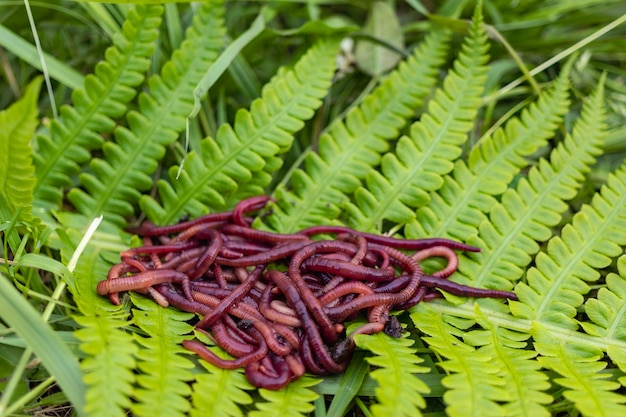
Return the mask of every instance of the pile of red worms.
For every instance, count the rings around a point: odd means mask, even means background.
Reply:
[[[390,333],[390,311],[406,309],[420,302],[440,296],[438,289],[462,296],[517,299],[512,292],[471,288],[445,279],[457,269],[458,259],[454,250],[479,251],[477,248],[444,238],[401,239],[360,232],[341,226],[316,226],[291,234],[280,234],[253,229],[247,213],[262,209],[269,200],[265,195],[242,200],[232,211],[211,214],[169,226],[156,226],[147,221],[131,231],[142,237],[144,245],[121,252],[121,262],[110,269],[107,279],[97,285],[99,295],[108,295],[112,303],[119,304],[118,292],[130,290],[148,294],[163,307],[173,306],[201,317],[195,326],[235,359],[222,359],[199,340],[185,340],[183,345],[217,367],[231,369],[244,367],[248,380],[257,387],[279,389],[306,372],[319,375],[343,372],[354,348],[354,334],[373,334],[384,330]],[[430,257],[446,258],[447,264],[442,270],[425,275],[419,263]],[[346,337],[343,322],[357,317],[364,310],[368,321]],[[335,235],[331,240],[312,240],[313,235]]]

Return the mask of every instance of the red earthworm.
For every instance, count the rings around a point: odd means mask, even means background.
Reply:
[[[132,227],[125,229],[130,233],[139,234],[137,235],[152,237],[154,236],[169,235],[183,231],[198,224],[215,223],[217,224],[232,219],[232,212],[222,212],[220,213],[213,213],[201,216],[195,219],[166,226],[157,226],[148,221],[143,222],[139,227]]]
[[[217,344],[233,356],[239,357],[251,354],[255,350],[255,346],[243,342],[231,336],[220,319],[219,321],[215,323],[211,329],[214,338]]]
[[[420,287],[416,293],[408,300],[400,304],[397,304],[395,308],[405,310],[417,305],[420,302],[427,299],[428,291],[426,287]],[[435,293],[438,297],[440,293]]]
[[[218,256],[228,259],[236,259],[245,256],[244,252],[239,252],[234,250],[227,247],[222,247],[222,248]]]
[[[361,264],[367,253],[368,249],[367,244],[367,240],[363,236],[350,234],[346,234],[342,233],[342,234],[337,235],[337,240],[349,241],[350,242],[355,243],[358,249],[349,262],[353,264],[357,265]]]
[[[305,331],[310,339],[311,346],[316,355],[326,370],[336,373],[342,372],[345,368],[346,364],[338,364],[331,358],[327,348],[324,344],[315,324],[310,316],[306,306],[295,287],[291,283],[290,279],[284,274],[275,270],[269,270],[266,274],[270,280],[275,282],[294,308],[303,325]]]
[[[328,373],[328,371],[318,364],[313,356],[312,349],[310,345],[309,340],[306,334],[304,334],[301,341],[301,346],[299,351],[301,359],[308,371],[313,374],[318,375],[324,375]]]
[[[330,259],[322,257],[310,257],[302,265],[303,270],[310,270],[318,272],[324,272],[335,275],[339,275],[346,278],[364,281],[372,281],[376,282],[393,280],[395,272],[392,268],[386,269],[377,269],[371,268],[361,265],[356,265],[350,262],[340,260]]]
[[[280,357],[273,356],[272,360],[277,376],[273,376],[263,371],[259,361],[252,362],[247,365],[245,369],[245,375],[249,382],[258,387],[273,390],[278,390],[287,385],[290,381],[292,374],[286,361]]]
[[[319,298],[320,305],[325,305],[345,295],[357,293],[358,294],[374,294],[374,290],[370,287],[363,283],[358,281],[348,281],[336,287],[330,291],[326,293]]]
[[[167,261],[163,262],[160,269],[175,269],[181,264],[192,259],[195,259],[205,250],[201,247],[196,247],[182,252],[176,256],[170,257]]]
[[[152,287],[148,287],[146,290],[147,292],[157,304],[159,304],[161,307],[166,308],[170,305],[167,299],[155,289]]]
[[[281,301],[277,300],[274,300],[270,302],[271,309],[272,308],[279,312],[283,314],[292,316],[293,317],[297,317],[297,316],[294,310],[289,307],[288,305]]]
[[[249,344],[258,345],[256,339],[245,331],[246,326],[245,323],[248,320],[240,320],[238,324],[230,315],[225,315],[222,317],[222,321],[225,325],[229,331],[232,336],[240,340]],[[196,329],[200,330],[199,328]]]
[[[306,370],[304,366],[300,360],[295,356],[293,354],[289,354],[284,357],[285,362],[288,364],[289,368],[292,373],[296,378],[302,376],[306,371]]]
[[[422,284],[424,287],[441,289],[455,295],[480,298],[480,297],[499,298],[505,298],[515,300],[517,300],[517,295],[513,292],[500,290],[484,289],[469,286],[453,282],[446,279],[428,275],[425,275],[422,280]]]
[[[236,306],[232,303],[227,306],[230,307],[230,313],[240,318],[251,321],[251,325],[257,329],[263,337],[271,350],[276,353],[282,355],[288,354],[292,350],[291,346],[284,345],[277,340],[272,329],[262,316],[255,310],[247,310],[244,304],[240,303]],[[221,304],[217,299],[212,299],[207,294],[199,293],[194,291],[192,294],[195,300],[213,308],[213,310],[204,317],[206,318],[214,314]],[[197,323],[196,327],[201,328],[210,327],[203,323],[204,319]]]
[[[421,250],[412,255],[411,258],[418,262],[431,257],[445,257],[448,263],[444,269],[432,273],[429,275],[436,277],[445,278],[453,274],[457,270],[458,264],[458,258],[455,252],[450,248],[443,246],[436,246]]]
[[[139,272],[144,272],[148,271],[148,267],[145,264],[138,260],[133,258],[128,258],[123,261],[128,265],[134,268]]]
[[[223,369],[234,369],[244,367],[248,364],[259,360],[268,354],[268,347],[263,338],[259,335],[258,339],[259,345],[257,349],[250,354],[231,360],[221,358],[207,348],[203,343],[193,340],[183,340],[183,346],[199,355],[203,359],[210,363]]]
[[[260,264],[267,264],[292,255],[293,253],[309,244],[309,241],[296,241],[274,247],[263,253],[246,256],[236,259],[229,259],[217,256],[216,262],[223,266],[242,267],[254,266]]]
[[[374,248],[368,247],[368,250],[372,253],[381,257],[381,261],[379,265],[378,263],[371,265],[367,265],[371,267],[375,265],[380,269],[383,269],[389,267],[390,263],[389,255],[384,251],[379,248]]]
[[[204,252],[198,259],[194,269],[189,275],[191,279],[197,279],[204,275],[205,273],[215,260],[222,247],[223,242],[221,234],[214,229],[210,229],[210,244],[206,248]]]
[[[261,195],[259,196],[251,197],[243,200],[238,203],[235,207],[232,213],[232,220],[234,224],[241,226],[247,227],[248,223],[244,220],[243,215],[245,213],[262,209],[267,203],[267,202],[272,200],[269,196]]]
[[[224,241],[224,249],[232,250],[234,254],[235,252],[244,255],[249,255],[267,251],[270,247],[261,243],[245,241],[234,240]],[[220,253],[221,257],[225,254]]]
[[[261,276],[266,265],[259,265],[250,273],[246,281],[239,286],[234,290],[215,307],[211,313],[206,315],[198,324],[198,327],[210,327],[226,312],[235,304],[247,293],[248,293]]]
[[[174,243],[166,245],[154,246],[144,246],[132,248],[126,250],[121,252],[120,256],[122,259],[142,254],[148,255],[151,254],[159,254],[175,252],[182,252],[193,248],[198,246],[198,242],[193,242]]]
[[[259,310],[263,316],[272,321],[276,323],[281,323],[295,327],[300,327],[302,324],[300,320],[296,317],[292,315],[282,313],[270,307],[271,292],[273,288],[272,284],[266,286],[266,287],[263,291],[260,299],[258,305]]]
[[[185,242],[193,238],[200,233],[208,233],[209,230],[213,230],[214,226],[213,224],[197,224],[185,230],[180,233],[170,240],[170,244],[180,243]]]
[[[303,235],[287,235],[265,231],[254,229],[233,224],[227,224],[219,228],[221,232],[227,235],[232,235],[241,237],[255,241],[274,243],[280,243],[298,241],[310,241],[310,239]]]
[[[180,283],[186,296],[191,297],[189,285],[189,278],[184,274],[170,270],[149,270],[132,276],[122,277],[105,280],[98,283],[97,290],[98,294],[103,295],[124,291],[140,289],[144,289],[157,284],[168,282]]]
[[[346,252],[353,254],[356,252],[356,246],[347,242],[335,241],[317,241],[311,243],[297,252],[293,254],[289,266],[289,278],[295,285],[302,297],[302,300],[315,319],[325,340],[331,343],[336,341],[338,337],[337,329],[332,322],[312,292],[308,287],[300,274],[300,268],[303,262],[312,255],[319,253],[325,253],[333,251]]]
[[[220,265],[215,263],[214,263],[212,267],[213,275],[216,282],[221,288],[228,288],[228,284],[225,277],[224,273]]]
[[[384,330],[385,324],[388,318],[388,313],[392,305],[386,304],[381,304],[373,307],[368,314],[368,318],[369,322],[361,326],[354,331],[350,336],[352,340],[356,334],[373,334],[378,333]]]
[[[107,280],[119,278],[123,274],[131,272],[142,272],[133,266],[123,262],[123,263],[116,264],[111,267],[107,275]],[[119,296],[119,292],[111,292],[108,296],[112,304],[116,305],[120,305]]]
[[[276,323],[272,324],[272,329],[281,337],[295,349],[298,349],[300,346],[300,338],[292,328],[287,325]]]
[[[197,302],[192,299],[188,299],[179,294],[173,286],[169,284],[161,284],[155,287],[159,293],[161,293],[168,301],[172,305],[184,311],[203,315],[208,314],[211,310],[211,308],[201,303]]]
[[[154,269],[158,269],[162,268],[162,264],[160,259],[157,254],[153,253],[150,253],[149,256],[154,268]],[[151,238],[147,237],[144,237],[143,240],[144,246],[154,246]]]
[[[480,252],[480,249],[463,243],[448,239],[442,238],[408,239],[402,239],[362,232],[357,231],[345,226],[313,226],[299,231],[298,234],[303,234],[307,236],[318,234],[326,234],[349,233],[359,235],[364,237],[371,243],[375,243],[395,248],[413,250],[419,250],[428,248],[434,246],[445,246],[454,249],[475,252]]]

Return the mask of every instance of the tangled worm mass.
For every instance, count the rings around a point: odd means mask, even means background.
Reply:
[[[473,288],[446,280],[457,268],[458,261],[455,250],[476,251],[480,249],[458,242],[441,238],[407,240],[359,232],[343,226],[315,226],[290,235],[252,229],[248,213],[262,209],[269,200],[265,195],[242,200],[232,211],[211,214],[169,226],[156,226],[148,222],[130,231],[142,237],[144,245],[121,252],[121,262],[111,268],[106,279],[97,285],[99,295],[108,295],[112,303],[119,304],[119,292],[132,291],[148,294],[163,307],[173,306],[198,315],[197,329],[231,355],[234,359],[222,359],[199,340],[184,340],[183,345],[207,361],[221,368],[231,369],[245,367],[246,378],[255,386],[277,390],[307,372],[319,375],[343,372],[354,348],[354,335],[384,332],[399,338],[400,326],[390,312],[409,308],[420,302],[440,296],[439,290],[462,296],[517,299],[512,292]],[[425,275],[419,264],[431,257],[444,258],[448,264],[441,270]],[[363,311],[368,321],[346,337],[343,323],[359,316]],[[335,237],[320,240],[320,235]]]

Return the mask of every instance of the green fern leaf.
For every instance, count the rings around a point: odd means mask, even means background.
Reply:
[[[151,174],[156,170],[158,162],[164,155],[166,146],[172,143],[185,127],[185,118],[193,107],[193,90],[209,66],[215,61],[224,36],[222,2],[203,2],[194,17],[193,22],[181,47],[173,53],[171,60],[164,65],[161,75],[152,77],[149,81],[151,95],[143,93],[139,96],[139,112],[132,111],[127,114],[128,128],[119,126],[115,131],[115,142],[107,142],[103,147],[105,159],[93,158],[90,164],[91,173],[84,173],[78,178],[85,189],[73,188],[67,196],[80,213],[91,219],[104,212],[107,220],[122,227],[125,223],[125,217],[133,213],[133,204],[139,200],[141,192],[152,188]]]
[[[563,202],[574,198],[596,157],[600,153],[605,134],[605,115],[603,103],[603,89],[601,84],[595,93],[585,102],[581,116],[575,124],[572,135],[568,135],[551,153],[549,162],[543,159],[529,171],[528,177],[521,178],[515,189],[510,188],[501,196],[501,203],[496,203],[491,210],[488,221],[482,222],[478,229],[480,238],[470,241],[483,249],[479,254],[461,254],[459,262],[460,282],[475,286],[490,288],[511,289],[513,283],[522,276],[525,268],[530,264],[531,258],[539,249],[537,242],[544,242],[552,236],[552,230],[561,220],[562,213],[569,207]]]
[[[366,358],[369,363],[377,367],[370,375],[378,384],[376,391],[377,404],[372,405],[371,409],[373,416],[421,416],[420,408],[424,408],[426,404],[421,394],[429,393],[429,387],[418,378],[415,374],[428,372],[429,368],[420,365],[423,361],[412,347],[414,341],[408,337],[408,333],[404,334],[402,338],[394,338],[381,333],[373,335],[355,335],[355,341],[358,347],[372,352],[375,356]]]
[[[466,333],[462,338],[470,345],[480,347],[477,351],[492,358],[492,362],[498,366],[500,376],[505,382],[505,390],[510,398],[503,405],[503,416],[547,417],[551,415],[544,406],[551,403],[553,398],[544,392],[551,388],[547,375],[540,371],[541,366],[535,358],[537,354],[534,350],[526,349],[526,340],[531,336],[527,333],[511,331],[500,327],[491,323],[486,315],[476,303],[474,310],[479,323],[485,330],[476,330]]]
[[[430,203],[417,211],[416,218],[405,227],[405,235],[410,238],[429,236],[444,236],[464,241],[476,233],[479,225],[496,202],[495,196],[504,192],[510,182],[528,162],[525,158],[552,138],[568,109],[568,79],[569,67],[565,67],[554,86],[523,111],[520,118],[511,119],[503,129],[499,129],[472,151],[470,166],[460,160],[456,162],[453,172],[445,177],[443,186],[436,192],[430,192]]]
[[[440,188],[443,182],[442,177],[453,169],[452,161],[462,154],[460,146],[465,142],[467,132],[472,128],[477,111],[480,106],[480,98],[486,78],[487,41],[482,24],[482,14],[477,7],[470,31],[453,69],[445,79],[443,87],[437,91],[421,121],[414,124],[411,129],[411,137],[402,136],[396,146],[395,153],[388,153],[382,157],[381,171],[370,171],[366,178],[367,188],[360,187],[354,192],[355,204],[346,204],[348,215],[354,228],[366,231],[377,230],[377,223],[383,220],[390,220],[397,223],[407,223],[415,217],[414,209],[428,202],[428,192]]]
[[[103,260],[117,254],[127,246],[120,243],[118,234],[103,230],[96,234],[85,251],[81,256],[74,272],[76,277],[76,285],[69,287],[81,314],[73,317],[81,327],[73,333],[80,342],[79,348],[88,355],[81,363],[81,367],[85,373],[85,381],[88,386],[86,412],[91,416],[126,416],[126,410],[130,408],[134,391],[137,346],[131,334],[123,330],[128,324],[128,313],[126,305],[114,306],[106,299],[97,295],[95,289],[97,282],[106,277],[110,264]],[[73,241],[78,242],[82,236],[77,230],[68,230],[69,236]],[[63,248],[62,253],[65,258],[73,252],[74,248]]]
[[[559,338],[552,337],[550,330],[536,322],[533,328],[533,336],[535,340],[535,347],[542,356],[537,359],[543,366],[556,372],[562,376],[555,378],[555,382],[565,387],[564,397],[570,400],[583,415],[593,417],[608,417],[626,415],[626,398],[615,391],[621,388],[621,383],[608,380],[609,375],[602,372],[608,364],[600,360],[603,356],[601,351],[584,346]]]
[[[503,416],[503,408],[499,403],[508,399],[509,395],[505,389],[505,381],[499,374],[499,367],[493,361],[492,356],[483,351],[477,350],[459,339],[463,334],[462,329],[468,329],[474,322],[440,314],[426,303],[421,303],[411,312],[411,318],[420,331],[428,335],[422,338],[434,352],[446,359],[442,362],[437,363],[449,373],[441,382],[447,389],[443,398],[447,405],[446,410],[449,416],[476,417]]]
[[[598,269],[608,266],[613,258],[622,253],[620,245],[626,245],[626,234],[622,232],[626,226],[626,165],[617,172],[609,176],[607,183],[593,198],[591,205],[584,205],[574,217],[572,223],[565,226],[560,237],[556,236],[550,240],[546,251],[538,253],[535,266],[527,272],[527,283],[519,283],[515,290],[521,302],[510,302],[511,310],[517,317],[535,320],[569,329],[576,329],[578,326],[574,319],[577,308],[583,303],[583,295],[590,291],[586,282],[595,282],[600,276]]]
[[[305,376],[291,383],[280,390],[274,391],[260,388],[259,393],[265,401],[255,403],[257,409],[252,411],[248,414],[251,417],[273,417],[277,416],[286,417],[304,417],[314,409],[313,401],[320,395],[309,388],[318,383],[320,379],[315,379]]]
[[[264,87],[261,98],[252,103],[250,111],[242,109],[237,112],[234,127],[224,123],[218,131],[216,139],[208,138],[201,142],[201,154],[191,152],[178,179],[157,182],[162,207],[153,199],[145,195],[140,202],[141,208],[153,222],[161,224],[171,223],[187,212],[195,217],[212,209],[223,209],[225,205],[224,195],[234,194],[238,188],[249,182],[255,177],[255,183],[260,188],[268,185],[271,178],[267,173],[268,169],[275,170],[280,166],[273,157],[288,150],[293,140],[293,134],[304,126],[303,120],[311,118],[315,110],[322,104],[321,99],[327,94],[335,69],[335,63],[338,47],[335,41],[324,40],[319,42],[302,57],[292,70],[283,69]],[[176,167],[171,167],[170,178],[175,178]]]
[[[138,368],[142,373],[136,378],[140,388],[136,390],[137,402],[133,404],[132,409],[133,413],[138,416],[185,416],[191,407],[187,398],[191,393],[188,382],[194,378],[190,370],[193,366],[192,362],[184,355],[189,352],[180,346],[185,337],[183,335],[192,333],[193,327],[184,322],[191,319],[194,315],[167,308],[163,308],[147,298],[133,294],[132,301],[135,308],[132,313],[134,323],[147,334],[147,337],[138,336],[137,340],[141,348],[137,354]]]
[[[49,135],[39,135],[37,139],[38,151],[36,160],[37,184],[35,191],[38,207],[56,208],[61,204],[63,189],[73,184],[72,178],[80,172],[80,166],[91,158],[89,150],[102,148],[103,139],[100,135],[110,133],[116,125],[116,120],[125,114],[127,103],[135,97],[135,88],[143,82],[145,73],[151,64],[149,57],[153,54],[163,11],[162,6],[139,6],[129,10],[121,33],[117,34],[113,37],[113,45],[105,52],[105,60],[96,65],[95,74],[86,76],[83,89],[75,90],[72,95],[74,106],[62,106],[60,118],[52,121]]]
[[[204,361],[200,361],[201,365],[205,368],[206,372],[201,373],[196,376],[196,382],[193,386],[193,393],[192,395],[193,407],[191,411],[191,417],[238,417],[244,415],[238,405],[247,405],[253,402],[252,397],[245,391],[253,389],[253,386],[249,383],[241,370],[226,370],[217,367]],[[217,396],[210,393],[219,393]]]
[[[393,72],[358,106],[349,111],[345,120],[336,120],[320,138],[317,152],[308,152],[304,160],[304,168],[296,169],[288,180],[293,191],[281,186],[275,190],[276,203],[272,208],[272,213],[266,220],[272,229],[286,233],[317,224],[327,223],[338,216],[340,204],[347,200],[346,196],[355,191],[370,169],[380,163],[380,155],[389,149],[389,141],[397,137],[399,130],[421,105],[437,79],[437,68],[443,63],[447,50],[449,34],[443,31],[433,31],[413,54]]]
[[[590,321],[580,321],[580,325],[587,334],[609,341],[607,351],[609,355],[614,361],[626,363],[626,357],[621,347],[612,348],[616,346],[609,342],[612,340],[618,340],[626,342],[626,280],[622,277],[626,277],[626,256],[621,256],[617,263],[619,274],[611,273],[605,277],[606,285],[598,290],[597,297],[588,299],[585,304],[585,312]]]
[[[32,220],[32,203],[35,184],[35,171],[32,161],[32,151],[30,143],[38,124],[38,110],[37,105],[42,79],[38,78],[29,84],[22,98],[0,113],[0,205],[1,221],[7,221],[19,210],[19,219],[29,222]]]

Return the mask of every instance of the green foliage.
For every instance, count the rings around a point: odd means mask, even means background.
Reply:
[[[291,190],[280,184],[275,191],[277,201],[267,222],[275,230],[286,233],[310,226],[327,222],[339,216],[341,203],[349,200],[345,197],[354,191],[372,168],[380,163],[381,154],[389,149],[389,141],[397,137],[399,131],[420,106],[436,81],[436,70],[442,63],[446,53],[449,34],[443,31],[434,31],[415,51],[409,58],[401,63],[358,107],[353,107],[347,114],[344,120],[336,119],[320,137],[317,152],[307,151],[302,168],[296,168],[288,179]]]
[[[309,388],[320,382],[315,379],[308,377],[303,377],[291,383],[286,387],[278,391],[273,391],[265,389],[260,389],[259,393],[265,401],[255,402],[256,409],[247,414],[251,417],[270,417],[274,416],[297,417],[304,416],[313,410],[312,402],[319,396]]]
[[[131,407],[134,414],[138,416],[185,416],[189,410],[190,405],[186,398],[192,393],[187,381],[193,380],[193,376],[190,370],[194,366],[184,354],[188,353],[181,345],[185,334],[191,333],[193,327],[185,322],[191,319],[194,315],[170,309],[164,308],[141,296],[137,295],[132,297],[133,304],[136,308],[132,311],[133,321],[147,336],[136,336],[140,349],[137,355],[138,360],[137,367],[142,373],[136,378],[140,387],[136,391],[138,402]]]
[[[402,338],[393,338],[381,333],[373,335],[356,335],[355,340],[358,347],[372,352],[374,356],[368,357],[367,361],[377,368],[371,373],[371,377],[379,384],[376,390],[376,397],[377,403],[372,406],[371,411],[374,416],[421,416],[420,408],[425,408],[425,401],[420,394],[429,393],[429,388],[419,378],[417,374],[426,372],[430,369],[420,365],[423,361],[412,347],[415,342],[408,337],[408,333],[404,333]],[[404,398],[404,401],[398,401],[398,398]]]
[[[150,64],[150,57],[154,52],[163,10],[162,6],[141,6],[130,10],[122,31],[113,37],[114,44],[106,52],[105,59],[97,64],[94,74],[85,77],[83,89],[74,90],[72,96],[73,106],[65,105],[61,107],[60,118],[51,122],[49,134],[42,134],[37,137],[38,151],[35,158],[37,177],[35,195],[40,206],[58,207],[61,203],[64,189],[74,184],[74,177],[80,172],[82,164],[89,161],[92,150],[100,149],[104,142],[102,135],[110,134],[116,126],[116,120],[125,114],[129,103],[136,95],[136,89],[143,81]]]
[[[193,109],[193,92],[196,85],[201,79],[208,66],[215,61],[223,41],[223,8],[220,1],[204,2],[194,17],[193,23],[181,48],[174,52],[171,60],[164,65],[161,76],[152,76],[149,81],[150,93],[141,93],[138,99],[139,111],[129,111],[126,116],[128,128],[120,126],[115,129],[115,141],[106,142],[103,146],[104,159],[94,158],[89,163],[90,173],[81,173],[79,180],[84,189],[74,187],[67,196],[80,213],[89,219],[104,212],[106,220],[121,226],[125,224],[125,218],[134,212],[133,204],[137,203],[142,193],[152,187],[151,175],[157,168],[158,161],[164,156],[165,147],[173,143],[185,126],[184,119]]]
[[[33,218],[31,213],[33,196],[36,180],[34,176],[34,167],[32,161],[32,150],[30,146],[30,141],[38,124],[38,113],[37,102],[41,85],[43,79],[38,78],[28,86],[23,98],[16,102],[7,109],[0,112],[0,219],[4,221],[8,220],[16,214],[19,219],[32,222]]]
[[[366,186],[358,188],[354,194],[355,204],[346,203],[351,226],[359,230],[370,231],[379,229],[376,224],[386,219],[398,223],[407,223],[415,217],[414,210],[428,202],[428,192],[440,188],[443,182],[442,177],[453,169],[453,161],[461,154],[461,146],[466,140],[466,134],[472,127],[479,106],[487,69],[485,64],[488,59],[486,37],[482,24],[482,13],[477,9],[467,38],[451,72],[447,75],[442,87],[435,92],[434,98],[429,104],[427,113],[411,127],[410,137],[404,136],[399,139],[393,152],[384,155],[381,162],[380,171],[371,170],[366,177]]]
[[[583,15],[564,3],[516,5],[517,21],[501,15],[503,1],[493,0],[485,10],[493,26],[485,27],[479,6],[471,23],[447,16],[463,9],[448,2],[430,19],[437,24],[388,19],[413,48],[395,70],[363,87],[364,74],[335,73],[339,36],[354,25],[322,19],[342,9],[315,3],[306,8],[279,2],[264,11],[281,17],[267,23],[267,29],[235,58],[228,70],[211,88],[197,120],[190,120],[190,150],[183,165],[184,148],[176,142],[192,109],[196,85],[218,59],[227,35],[243,32],[257,11],[217,1],[168,9],[168,22],[161,28],[161,6],[84,6],[94,13],[114,13],[98,24],[113,35],[113,45],[55,120],[35,135],[38,82],[25,92],[26,98],[0,114],[0,182],[5,203],[0,225],[3,275],[10,276],[33,305],[52,298],[45,287],[48,272],[29,281],[19,268],[39,268],[47,257],[68,259],[90,220],[103,213],[106,218],[71,274],[57,260],[48,271],[67,279],[71,295],[45,309],[57,313],[51,326],[79,349],[57,354],[74,364],[80,356],[86,389],[84,410],[88,415],[297,416],[324,415],[327,399],[319,396],[336,380],[304,377],[280,391],[257,390],[247,382],[242,370],[222,370],[188,355],[179,343],[192,335],[191,315],[162,308],[140,295],[125,296],[116,307],[93,290],[132,239],[122,230],[141,209],[153,223],[173,223],[183,216],[231,208],[241,197],[269,193],[277,200],[256,223],[284,233],[312,225],[343,222],[364,230],[403,232],[406,237],[446,236],[482,247],[482,253],[460,254],[460,270],[449,279],[483,288],[514,289],[520,301],[474,300],[452,296],[419,305],[400,317],[408,332],[396,340],[382,334],[355,338],[361,356],[369,355],[354,377],[341,380],[336,390],[349,392],[327,410],[328,415],[359,413],[347,410],[352,399],[365,414],[394,416],[445,413],[452,416],[624,415],[626,358],[626,256],[613,263],[626,245],[626,164],[603,146],[607,135],[618,148],[623,130],[608,131],[623,112],[621,71],[609,59],[599,65],[591,53],[529,80],[536,96],[510,82],[511,60],[496,47],[488,70],[488,37],[499,39],[497,29],[516,27],[534,42],[552,37],[534,30],[548,20],[558,34],[578,31],[548,16]],[[0,364],[11,364],[4,347],[37,344],[33,351],[49,361],[36,334],[18,331],[12,312],[0,308]],[[14,402],[12,410],[30,411],[39,388]],[[42,216],[46,240],[23,238],[40,221],[25,212]],[[65,396],[78,408],[82,404],[55,373]],[[378,48],[402,47],[395,39],[374,39]],[[23,230],[10,222],[21,207]],[[523,48],[530,41],[511,35],[511,43]],[[280,25],[303,21],[303,27],[284,29]],[[127,21],[118,33],[114,16]],[[180,43],[181,25],[190,25]],[[364,10],[350,18],[365,20]],[[9,401],[1,398],[0,415]],[[270,41],[285,46],[267,49]],[[453,50],[452,67],[445,59]],[[407,12],[397,3],[396,14]]]
[[[151,220],[160,224],[171,223],[186,213],[196,216],[211,210],[224,209],[226,202],[224,196],[236,194],[238,199],[261,193],[271,180],[269,173],[280,167],[280,160],[274,158],[290,149],[293,139],[293,134],[304,127],[303,121],[312,117],[315,111],[322,103],[321,99],[326,94],[335,70],[337,42],[321,41],[299,60],[292,70],[283,69],[264,87],[261,98],[253,101],[250,112],[242,109],[237,112],[234,125],[223,124],[218,131],[216,139],[206,138],[201,143],[201,153],[191,152],[179,177],[168,182],[160,180],[158,187],[163,207],[150,197],[142,197],[141,206]],[[177,176],[178,167],[171,167],[170,172],[171,179]],[[255,178],[251,188],[244,187],[251,182]]]

